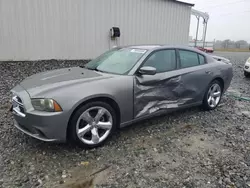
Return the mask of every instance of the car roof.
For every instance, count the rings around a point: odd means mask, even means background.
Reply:
[[[163,49],[174,48],[188,50],[194,51],[199,53],[204,54],[203,52],[199,50],[194,47],[191,47],[183,45],[133,45],[129,46],[125,46],[121,48],[134,48],[139,49],[152,50]]]
[[[129,46],[125,46],[125,48],[129,48],[142,49],[149,50],[161,47],[161,45],[133,45]]]

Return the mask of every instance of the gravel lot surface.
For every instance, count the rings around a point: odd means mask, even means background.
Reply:
[[[56,144],[46,143],[30,138],[14,128],[12,115],[8,111],[10,95],[9,90],[27,76],[41,71],[82,64],[83,61],[72,62],[68,61],[42,61],[38,62],[0,62],[0,69],[0,144],[0,187],[22,187],[26,188],[35,187],[77,187],[76,183],[85,183],[93,177],[93,184],[97,187],[175,187],[189,188],[198,187],[204,188],[217,187],[250,187],[250,102],[236,99],[230,96],[224,96],[221,104],[215,111],[203,112],[199,107],[180,111],[139,123],[125,128],[115,134],[106,145],[98,149],[84,150],[68,144]],[[240,94],[246,97],[250,97],[250,79],[244,78],[242,68],[250,53],[225,53],[215,53],[230,59],[234,67],[234,76],[229,93]],[[89,175],[105,168],[94,176]]]

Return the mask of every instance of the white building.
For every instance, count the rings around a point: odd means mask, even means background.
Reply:
[[[92,58],[107,50],[115,45],[148,44],[181,44],[188,45],[191,10],[192,4],[182,2],[174,0],[18,0],[0,0],[0,60],[28,60],[51,59],[87,59]],[[120,27],[121,36],[116,40],[111,40],[110,31],[111,27]]]

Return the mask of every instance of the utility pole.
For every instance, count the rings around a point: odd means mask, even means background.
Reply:
[[[208,21],[204,19],[204,24],[203,22],[204,26],[204,30],[203,41],[203,48],[205,48],[206,39],[207,25]]]
[[[195,47],[197,47],[197,41],[198,37],[199,25],[200,17],[198,16],[196,16],[197,20],[197,27],[196,34],[195,43]]]

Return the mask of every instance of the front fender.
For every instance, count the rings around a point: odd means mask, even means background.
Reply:
[[[61,88],[46,94],[46,97],[51,98],[55,100],[60,104],[63,109],[67,113],[69,119],[71,115],[78,106],[88,100],[100,97],[106,97],[111,99],[115,101],[120,109],[121,119],[121,123],[129,121],[134,118],[133,117],[133,76],[117,76],[110,78],[77,85],[68,86],[65,88]]]

